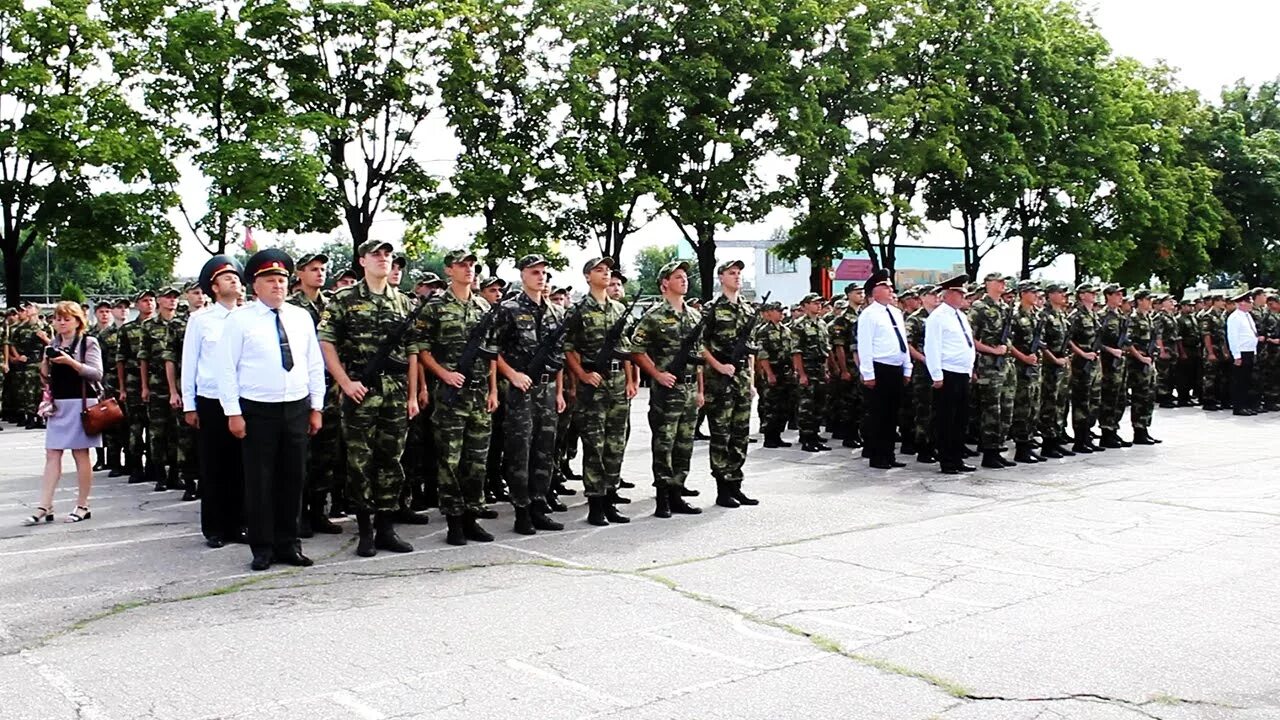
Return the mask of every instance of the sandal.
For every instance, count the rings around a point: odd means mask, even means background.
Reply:
[[[77,506],[73,512],[69,513],[65,521],[68,523],[77,523],[91,518],[91,512],[87,507],[81,506]]]
[[[53,521],[54,517],[52,510],[38,505],[36,513],[28,517],[24,524],[28,526],[33,526],[37,525],[42,521],[47,523]]]

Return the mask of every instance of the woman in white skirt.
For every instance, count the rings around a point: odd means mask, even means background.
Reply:
[[[57,304],[54,311],[53,327],[55,335],[41,362],[41,375],[49,385],[55,408],[53,414],[47,418],[45,466],[41,490],[41,503],[27,522],[32,525],[53,520],[53,496],[62,472],[63,450],[71,450],[75,462],[79,489],[76,509],[66,517],[66,522],[79,522],[91,518],[88,506],[92,480],[91,463],[89,449],[101,447],[101,436],[90,436],[85,433],[81,420],[83,398],[87,393],[89,407],[97,403],[97,393],[92,387],[101,380],[103,373],[101,350],[96,338],[86,336],[87,320],[83,308],[77,303],[64,301]]]

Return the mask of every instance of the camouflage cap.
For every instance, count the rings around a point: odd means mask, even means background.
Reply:
[[[617,265],[611,257],[595,257],[585,263],[582,271],[584,275],[588,274],[598,267],[604,265],[612,270]]]
[[[1010,287],[1014,286],[1018,281],[1018,280],[1015,276],[1006,274],[1003,279],[1006,285]]]
[[[443,256],[443,265],[450,266],[458,263],[467,262],[478,262],[477,256],[468,249],[463,248],[450,251]]]
[[[780,312],[784,309],[782,303],[779,301],[771,301],[764,303],[761,307],[761,311],[765,312],[772,311],[776,311]]]
[[[801,304],[806,304],[816,302],[821,303],[823,299],[822,295],[815,293],[809,293],[803,296],[799,302]]]
[[[716,269],[716,274],[718,275],[722,274],[729,269],[736,266],[739,270],[745,270],[745,263],[740,260],[727,260],[719,264]]]
[[[628,282],[628,279],[618,268],[614,267],[611,271],[611,279],[617,279],[624,284]]]
[[[479,286],[482,290],[491,287],[496,286],[505,288],[508,282],[496,276],[489,276],[480,281]]]
[[[917,287],[912,287],[898,294],[897,296],[899,300],[919,299],[919,292]]]
[[[995,282],[1006,282],[1006,278],[1004,274],[999,272],[990,272],[984,276],[983,281],[984,283]]]
[[[545,266],[549,264],[545,257],[539,254],[529,254],[520,258],[516,264],[517,269],[522,270],[527,269],[532,267]]]
[[[157,294],[157,297],[178,297],[182,295],[182,291],[178,285],[169,285],[161,288]]]
[[[1097,286],[1089,282],[1082,282],[1075,287],[1075,292],[1077,295],[1089,293],[1092,294],[1096,294],[1098,290]]]
[[[1109,283],[1103,289],[1104,295],[1111,295],[1125,292],[1125,288],[1117,283]]]
[[[353,268],[345,268],[339,272],[335,279],[340,280],[346,278],[354,279],[358,279],[356,272]]]
[[[196,289],[202,289],[198,280],[192,280],[186,283],[183,287],[183,292],[189,292]]]
[[[1135,301],[1154,298],[1154,294],[1148,289],[1142,288],[1135,291],[1132,296],[1133,300]]]
[[[389,241],[374,239],[370,239],[361,244],[357,249],[357,256],[362,257],[380,249],[384,249],[390,252],[395,252],[395,246]]]
[[[393,257],[392,265],[403,269],[407,267],[408,261],[407,257],[402,253],[396,253]]]
[[[858,293],[865,293],[865,289],[863,286],[856,283],[849,283],[844,289],[844,293],[847,295]]]
[[[329,261],[328,255],[321,253],[305,253],[296,260],[295,267],[300,270],[312,262],[319,262],[326,265]]]
[[[157,293],[153,290],[149,289],[143,289],[136,293],[133,297],[133,302],[136,302],[140,300],[144,297],[149,296],[153,298],[153,299],[157,297]]]
[[[1039,282],[1032,280],[1022,280],[1017,285],[1017,290],[1019,293],[1034,292],[1039,292],[1042,288]]]
[[[687,274],[692,266],[686,261],[680,260],[676,260],[666,264],[659,270],[658,277],[661,281],[670,277],[676,270],[684,270]]]
[[[552,296],[568,294],[570,292],[569,288],[563,287],[559,287],[557,288],[551,288],[550,293],[548,293]]]
[[[933,284],[925,283],[915,287],[917,294],[923,297],[925,295],[935,294],[940,290],[939,286]]]
[[[110,309],[113,307],[113,303],[109,300],[104,298],[100,299],[96,302],[94,307],[95,311],[101,309]]]
[[[1280,294],[1274,293],[1268,293],[1267,300],[1269,302],[1280,302]]]
[[[434,273],[428,271],[421,274],[417,280],[416,285],[423,285],[444,287],[446,284],[444,280]]]
[[[1046,294],[1055,293],[1065,293],[1069,291],[1069,286],[1064,283],[1055,281],[1046,284],[1044,289]]]
[[[1195,303],[1195,300],[1189,298],[1185,298],[1178,302],[1179,307],[1194,307]]]

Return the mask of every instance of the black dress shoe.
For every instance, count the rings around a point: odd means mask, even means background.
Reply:
[[[937,458],[933,453],[927,452],[920,452],[916,458],[917,463],[932,464],[937,462]]]
[[[311,559],[304,555],[300,551],[294,550],[283,553],[276,553],[274,562],[299,567],[311,567],[314,563]]]
[[[225,541],[220,536],[209,536],[205,542],[208,547],[215,549],[225,547]]]
[[[254,553],[252,562],[250,566],[252,571],[263,571],[269,569],[272,563],[272,557],[270,553]]]
[[[906,467],[906,464],[895,460],[881,460],[879,461],[874,461],[870,463],[870,467],[877,469],[890,469]]]

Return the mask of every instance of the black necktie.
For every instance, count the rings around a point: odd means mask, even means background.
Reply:
[[[957,320],[960,325],[962,332],[968,346],[972,349],[973,343],[965,327],[963,319],[960,315],[959,311],[955,310]]]
[[[275,323],[280,346],[282,365],[286,371],[291,371],[294,366],[294,362],[287,334],[283,325],[279,309],[271,309],[275,317]]]
[[[906,344],[890,308],[886,305],[886,310],[898,341],[900,352],[906,353],[907,351]]]

